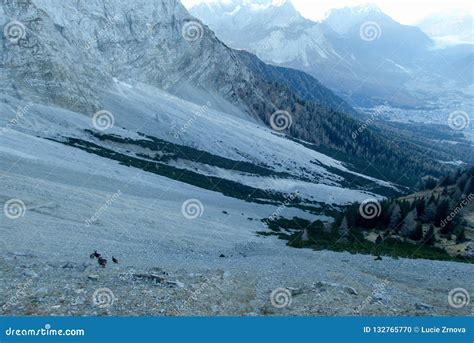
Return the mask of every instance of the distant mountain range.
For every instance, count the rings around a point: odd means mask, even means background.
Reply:
[[[418,22],[417,25],[419,27],[439,44],[445,45],[449,45],[467,43],[474,44],[474,18],[471,14],[460,11],[452,11],[454,12],[440,13],[431,15]]]
[[[454,50],[433,50],[436,46],[435,42],[418,27],[399,24],[376,7],[372,5],[331,10],[322,22],[314,22],[303,17],[293,6],[289,0],[276,3],[266,0],[241,2],[231,0],[223,2],[205,2],[190,8],[191,13],[205,22],[214,31],[220,39],[233,48],[244,49],[255,54],[265,61],[270,63],[302,70],[314,76],[323,84],[327,86],[356,106],[370,106],[385,103],[398,107],[414,107],[425,106],[424,100],[436,99],[443,91],[442,87],[426,91],[417,81],[422,79],[425,85],[448,83],[452,80],[464,84],[472,84],[472,78],[464,73],[465,69],[457,63],[473,53],[472,45]],[[431,62],[437,59],[444,60],[440,66]]]

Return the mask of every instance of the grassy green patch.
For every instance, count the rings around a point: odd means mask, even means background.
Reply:
[[[287,201],[287,197],[284,193],[263,190],[243,185],[233,181],[211,176],[207,176],[185,169],[177,168],[158,161],[127,155],[85,140],[76,138],[64,138],[66,140],[57,142],[78,148],[87,152],[116,161],[123,165],[140,169],[144,171],[162,176],[212,191],[218,192],[224,195],[252,202],[263,204],[279,204]],[[294,203],[299,203],[298,197],[294,201]],[[128,140],[124,137],[123,140]]]
[[[291,177],[291,174],[275,172],[265,165],[258,165],[243,161],[234,160],[219,156],[194,148],[169,142],[150,136],[139,133],[144,139],[134,139],[122,137],[111,134],[107,134],[86,130],[87,133],[101,141],[132,145],[147,149],[153,152],[158,152],[160,153],[152,157],[156,161],[165,163],[174,160],[182,159],[192,162],[196,162],[224,169],[237,171],[260,176],[287,177]]]

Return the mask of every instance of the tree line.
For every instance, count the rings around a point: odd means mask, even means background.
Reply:
[[[335,222],[333,228],[343,239],[350,240],[362,231],[369,231],[373,230],[379,234],[376,243],[383,241],[385,238],[397,236],[401,239],[414,241],[430,245],[434,245],[440,237],[449,240],[455,239],[456,243],[461,243],[467,240],[465,230],[467,223],[463,213],[471,211],[474,204],[474,167],[462,170],[457,170],[440,179],[429,177],[424,179],[419,183],[420,191],[410,196],[377,202],[373,205],[376,212],[374,216],[369,218],[363,212],[364,203],[357,203],[348,207]]]

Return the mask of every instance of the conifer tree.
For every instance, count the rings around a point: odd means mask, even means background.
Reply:
[[[436,243],[436,239],[434,227],[433,225],[430,225],[429,229],[425,235],[424,236],[424,240],[425,244],[431,246],[435,244]]]
[[[415,209],[411,211],[410,211],[406,217],[404,218],[401,230],[402,235],[407,238],[411,238],[414,235],[417,228],[417,222],[416,220],[418,216],[417,215],[416,209]]]
[[[389,227],[392,231],[393,230],[397,229],[402,217],[401,216],[401,209],[399,205],[397,204],[396,204],[392,206],[390,213],[390,218]]]

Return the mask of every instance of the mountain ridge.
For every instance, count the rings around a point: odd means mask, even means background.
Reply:
[[[267,8],[268,18],[272,18],[272,13],[280,11],[282,19],[275,24],[267,20],[263,9],[257,17],[240,9],[238,14],[230,16],[224,20],[219,19],[218,9],[214,9],[212,16],[206,15],[213,4],[203,5],[198,4],[190,8],[190,12],[208,24],[216,33],[219,38],[234,48],[244,49],[255,54],[265,62],[301,70],[312,75],[352,105],[360,107],[371,107],[382,104],[387,104],[402,108],[414,108],[419,107],[444,95],[445,89],[431,89],[427,92],[412,84],[421,79],[428,79],[427,84],[438,83],[448,84],[452,78],[457,83],[459,78],[451,77],[461,73],[462,68],[457,68],[449,56],[452,52],[441,52],[445,61],[440,65],[450,64],[452,69],[449,73],[436,68],[436,64],[430,62],[437,59],[440,51],[433,51],[436,43],[418,27],[399,24],[376,7],[368,6],[335,9],[327,13],[327,17],[321,21],[315,22],[305,18],[295,11],[289,15],[278,7]],[[286,17],[291,17],[291,25],[285,23]],[[466,53],[460,52],[458,59],[465,57]],[[451,99],[456,96],[450,92]]]
[[[384,159],[388,156],[408,173],[408,177],[400,181],[406,185],[412,184],[421,174],[446,171],[447,165],[439,166],[423,155],[424,149],[401,142],[394,143],[388,138],[370,129],[365,130],[364,137],[356,141],[351,136],[362,124],[343,112],[350,107],[315,80],[298,72],[270,67],[250,69],[240,57],[242,53],[230,48],[220,41],[208,27],[193,18],[178,1],[166,0],[151,3],[145,0],[139,0],[140,8],[124,0],[106,0],[100,4],[80,0],[71,12],[69,5],[51,0],[29,0],[25,2],[14,1],[5,6],[6,16],[1,18],[5,22],[14,17],[25,23],[26,35],[15,44],[2,37],[7,47],[1,51],[8,63],[3,65],[2,74],[10,80],[4,88],[6,94],[32,99],[42,99],[66,108],[91,114],[105,106],[100,98],[105,89],[117,90],[121,84],[143,84],[163,89],[173,94],[182,94],[209,99],[211,108],[214,100],[233,105],[250,116],[253,121],[271,126],[278,114],[285,114],[289,122],[287,126],[278,129],[280,133],[313,143],[320,151],[362,161],[369,160],[373,165],[368,169],[369,176],[398,181],[401,175],[392,168],[387,168]],[[304,79],[312,97],[308,100],[294,85]],[[41,87],[32,89],[24,84],[24,78],[32,78],[45,88],[45,92],[38,92]],[[85,32],[80,28],[86,20],[89,29]],[[405,144],[410,150],[398,148]]]

